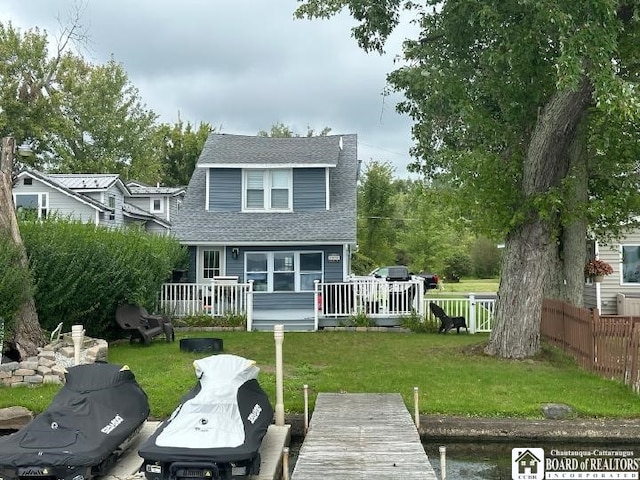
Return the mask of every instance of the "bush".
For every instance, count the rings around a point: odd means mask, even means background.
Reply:
[[[22,258],[20,249],[13,242],[8,236],[0,236],[0,345],[6,334],[12,330],[14,318],[21,307],[29,298],[33,293],[33,286],[30,272],[27,267],[22,265]]]
[[[491,278],[495,277],[499,274],[500,270],[501,254],[495,242],[493,242],[486,238],[481,237],[476,240],[472,246],[471,251],[471,255],[474,268],[474,273],[477,278]]]
[[[184,264],[186,253],[176,240],[170,237],[149,234],[137,228],[113,230],[72,221],[50,220],[43,222],[23,222],[20,227],[35,281],[35,301],[42,328],[52,331],[60,321],[68,332],[72,324],[84,324],[88,336],[114,338],[122,334],[115,322],[115,310],[122,302],[135,303],[153,311],[162,283],[166,281],[175,267]]]
[[[237,314],[230,313],[219,317],[213,317],[209,315],[203,315],[205,314],[187,316],[174,322],[177,326],[198,327],[246,327],[247,318],[245,314]]]
[[[414,310],[411,315],[401,318],[401,326],[413,332],[420,333],[433,333],[437,332],[439,327],[439,323],[437,319],[434,320],[432,317],[422,316],[424,317],[419,316]]]

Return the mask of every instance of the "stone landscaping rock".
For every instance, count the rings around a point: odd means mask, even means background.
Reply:
[[[542,411],[546,419],[552,419],[556,420],[563,419],[567,418],[573,411],[571,407],[564,404],[551,403],[542,405]]]
[[[18,406],[12,406],[14,407],[0,408],[0,430],[19,430],[33,419],[33,413],[24,407]]]

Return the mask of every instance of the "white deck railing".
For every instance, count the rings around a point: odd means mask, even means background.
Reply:
[[[363,314],[373,318],[382,317],[405,316],[414,313],[420,316],[424,315],[423,286],[423,280],[419,279],[406,281],[390,282],[380,279],[373,279],[369,277],[358,277],[346,282],[323,283],[316,280],[314,293],[315,313],[314,317],[316,330],[319,317],[330,318],[350,317]]]
[[[182,317],[194,315],[209,315],[213,317],[221,317],[227,315],[238,315],[245,314],[247,318],[247,329],[251,330],[251,321],[253,309],[253,282],[245,283],[237,283],[217,282],[213,281],[205,283],[169,283],[163,284],[159,301],[159,310],[173,317]]]
[[[471,333],[482,332],[491,332],[494,320],[495,306],[496,296],[487,295],[468,294],[461,298],[437,297],[429,297],[425,298],[425,312],[429,318],[435,319],[429,308],[428,303],[433,302],[442,308],[448,316],[452,317],[461,316],[465,317],[468,328]]]

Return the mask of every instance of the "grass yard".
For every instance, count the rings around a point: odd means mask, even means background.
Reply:
[[[428,295],[432,296],[436,296],[442,293],[494,293],[498,292],[499,280],[498,278],[495,279],[462,279],[458,282],[454,283],[450,282],[442,282],[442,289],[438,290],[429,291]]]
[[[508,361],[482,355],[482,348],[487,339],[487,335],[475,335],[321,331],[304,333],[286,333],[283,348],[285,374],[284,383],[284,405],[287,412],[303,413],[303,384],[309,385],[312,407],[317,392],[397,392],[402,394],[408,407],[413,410],[413,387],[419,387],[421,413],[489,417],[518,417],[541,418],[540,405],[549,402],[560,402],[572,406],[578,417],[640,418],[640,398],[624,385],[581,371],[573,361],[554,349],[545,348],[539,358],[522,361]],[[129,365],[149,397],[153,416],[161,419],[171,413],[184,393],[196,383],[192,361],[206,355],[180,352],[178,340],[188,334],[178,334],[176,342],[168,344],[158,339],[149,347],[124,343],[109,346],[109,362]],[[272,332],[236,332],[192,333],[188,337],[218,337],[223,339],[225,353],[231,353],[255,360],[261,369],[259,380],[275,405],[275,348]],[[32,388],[0,388],[0,407],[22,405],[36,412],[42,411],[50,402],[58,387],[45,386]]]

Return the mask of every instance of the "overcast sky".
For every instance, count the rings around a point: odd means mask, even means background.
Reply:
[[[345,14],[328,20],[293,20],[293,14],[298,4],[296,0],[84,0],[81,21],[90,38],[80,53],[94,63],[105,63],[111,55],[124,67],[146,106],[160,116],[160,121],[172,124],[180,119],[196,124],[206,121],[223,133],[254,135],[260,130],[269,130],[273,124],[281,122],[303,135],[309,126],[317,131],[326,126],[332,129],[331,134],[358,133],[360,159],[368,163],[371,159],[392,163],[396,177],[407,177],[406,165],[410,162],[409,149],[412,145],[410,119],[394,112],[399,95],[383,97],[386,74],[394,69],[394,58],[401,50],[401,42],[410,32],[409,27],[397,32],[391,39],[385,55],[367,54],[359,48],[349,33],[354,21]],[[25,29],[38,26],[55,38],[72,13],[74,2],[67,0],[0,0],[0,21]]]

